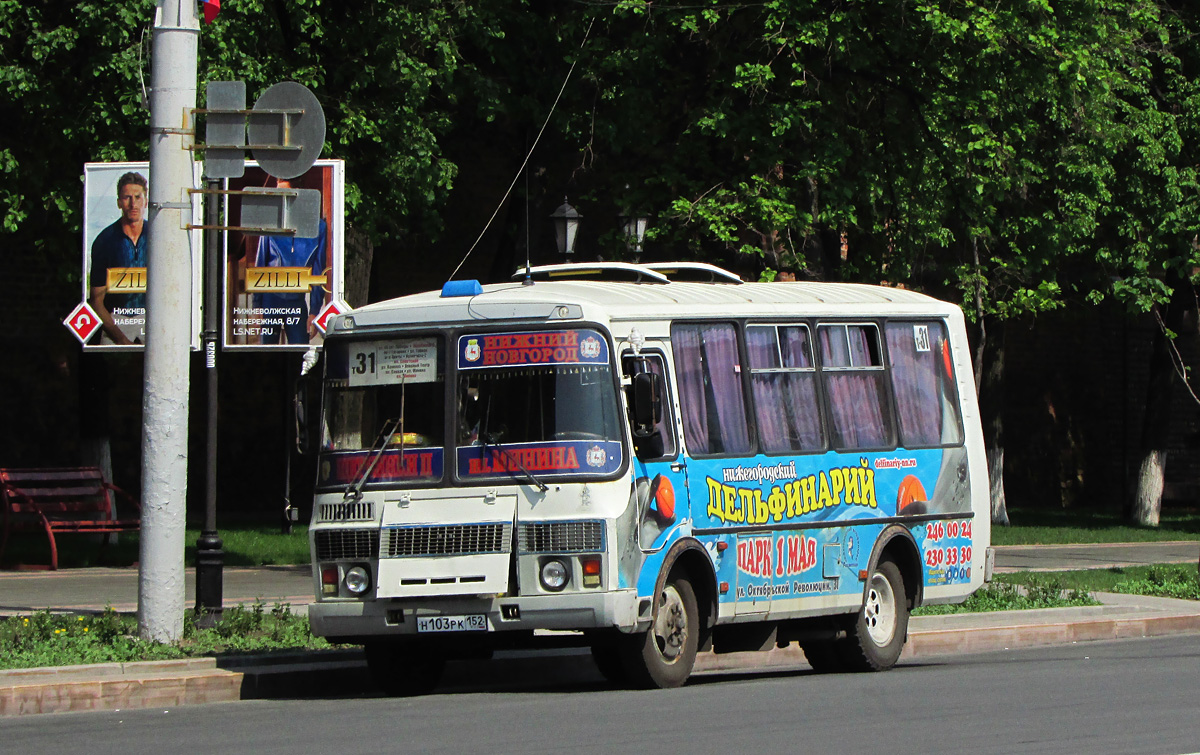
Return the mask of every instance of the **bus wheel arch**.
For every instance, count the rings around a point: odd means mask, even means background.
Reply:
[[[867,569],[868,579],[880,561],[885,558],[896,564],[903,580],[908,610],[912,610],[921,605],[923,601],[923,567],[919,547],[908,528],[897,525],[892,525],[883,531],[876,541]],[[864,597],[867,586],[864,584]]]
[[[695,539],[687,538],[678,541],[671,547],[666,556],[656,582],[656,595],[661,593],[670,577],[678,570],[682,575],[686,576],[696,596],[700,633],[699,648],[704,649],[710,645],[713,628],[716,622],[718,609],[718,592],[716,574],[708,555],[703,546]]]
[[[701,546],[692,539],[677,542],[667,553],[657,579],[649,611],[649,625],[646,631],[626,636],[621,645],[622,666],[630,682],[641,688],[669,688],[683,685],[691,673],[698,651],[710,641],[712,624],[715,620],[716,604],[715,574]]]
[[[838,642],[838,654],[847,669],[862,671],[883,671],[892,668],[899,658],[907,639],[907,631],[910,612],[920,601],[921,567],[915,542],[907,529],[900,527],[886,529],[877,541],[865,573],[862,605],[849,626],[848,637]]]

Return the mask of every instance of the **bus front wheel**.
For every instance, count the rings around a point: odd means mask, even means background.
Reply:
[[[906,639],[909,614],[904,582],[899,568],[895,562],[885,558],[880,560],[871,574],[864,595],[864,603],[848,636],[842,643],[842,657],[850,670],[881,671],[889,669],[898,661]]]
[[[374,641],[365,644],[364,650],[370,675],[377,687],[388,696],[403,697],[426,694],[433,691],[440,679],[445,665],[445,655],[437,649],[425,643]]]
[[[682,576],[671,576],[657,598],[650,629],[644,634],[630,637],[624,666],[633,684],[646,688],[670,688],[682,686],[690,675],[695,662],[698,646],[699,625],[697,602],[694,590],[687,578]]]

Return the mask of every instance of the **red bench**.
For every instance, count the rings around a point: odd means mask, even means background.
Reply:
[[[58,569],[58,554],[55,533],[81,534],[86,533],[113,533],[139,530],[140,524],[140,505],[137,500],[104,479],[98,467],[73,467],[68,468],[18,469],[0,469],[0,498],[3,504],[4,528],[0,548],[1,563],[10,535],[15,532],[44,531],[49,539],[51,556],[49,569]],[[132,505],[138,516],[130,518],[114,518],[113,494]],[[103,537],[102,547],[108,540]]]

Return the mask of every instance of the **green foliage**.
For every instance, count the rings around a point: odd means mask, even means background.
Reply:
[[[1171,274],[1186,280],[1199,262],[1200,43],[1198,10],[1149,0],[904,0],[871,0],[833,5],[815,0],[776,0],[747,4],[699,2],[532,3],[522,0],[485,3],[276,0],[239,0],[200,31],[200,80],[245,79],[251,99],[275,81],[296,80],[317,92],[328,120],[326,154],[348,160],[347,220],[379,241],[435,236],[464,166],[488,181],[478,198],[489,205],[531,143],[572,64],[577,66],[533,159],[534,198],[565,191],[600,214],[634,208],[655,218],[649,237],[671,256],[723,259],[760,273],[792,265],[811,278],[888,282],[960,299],[974,316],[1008,317],[1112,298],[1143,312],[1169,299]],[[0,0],[0,224],[11,248],[45,252],[67,269],[78,259],[79,167],[84,161],[143,158],[149,127],[141,102],[154,2],[141,0],[116,6],[84,0],[48,4]],[[620,255],[620,234],[608,234],[606,253]]]
[[[985,585],[974,593],[962,604],[922,606],[914,611],[914,615],[943,615],[947,614],[1085,606],[1100,605],[1086,590],[1064,589],[1062,583],[1052,578],[1030,577],[1021,585],[998,582]]]
[[[1149,568],[1148,572],[1144,578],[1123,581],[1114,586],[1113,591],[1123,593],[1181,599],[1200,600],[1200,574],[1195,566],[1171,565],[1157,565]]]
[[[1130,566],[1051,572],[1008,572],[995,575],[996,581],[1014,585],[1021,585],[1033,580],[1053,580],[1067,589],[1094,592],[1113,592],[1200,600],[1197,594],[1197,568],[1190,564],[1157,564],[1141,566]]]
[[[312,636],[306,617],[292,614],[289,604],[277,604],[268,612],[260,602],[249,607],[235,606],[225,609],[221,620],[213,628],[199,628],[194,614],[185,615],[183,639],[174,645],[139,640],[136,618],[107,609],[103,614],[81,616],[43,612],[0,619],[0,668],[29,668],[49,666],[172,659],[244,653],[261,653],[284,650],[319,650],[331,647],[324,639]]]
[[[201,40],[200,80],[245,80],[250,100],[270,84],[293,79],[315,91],[328,119],[326,155],[347,159],[347,219],[380,239],[407,232],[413,224],[438,225],[437,208],[446,198],[458,168],[444,156],[440,140],[450,127],[455,96],[453,89],[461,63],[459,39],[476,31],[477,11],[465,4],[421,0],[405,3],[384,3],[361,0],[328,4],[294,1],[240,0],[223,8],[217,22],[204,28]]]

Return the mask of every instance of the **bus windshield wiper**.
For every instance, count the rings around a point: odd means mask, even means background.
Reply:
[[[549,490],[547,485],[531,473],[521,462],[517,455],[504,450],[494,434],[485,432],[480,434],[480,438],[483,451],[485,455],[489,446],[494,448],[504,455],[506,470],[509,464],[514,464],[529,482],[536,486],[543,493]]]
[[[344,493],[344,501],[356,501],[362,498],[362,489],[378,462],[391,437],[395,432],[401,421],[401,416],[385,421],[384,428],[372,447],[370,455],[364,458],[355,474],[355,478],[347,487]]]

